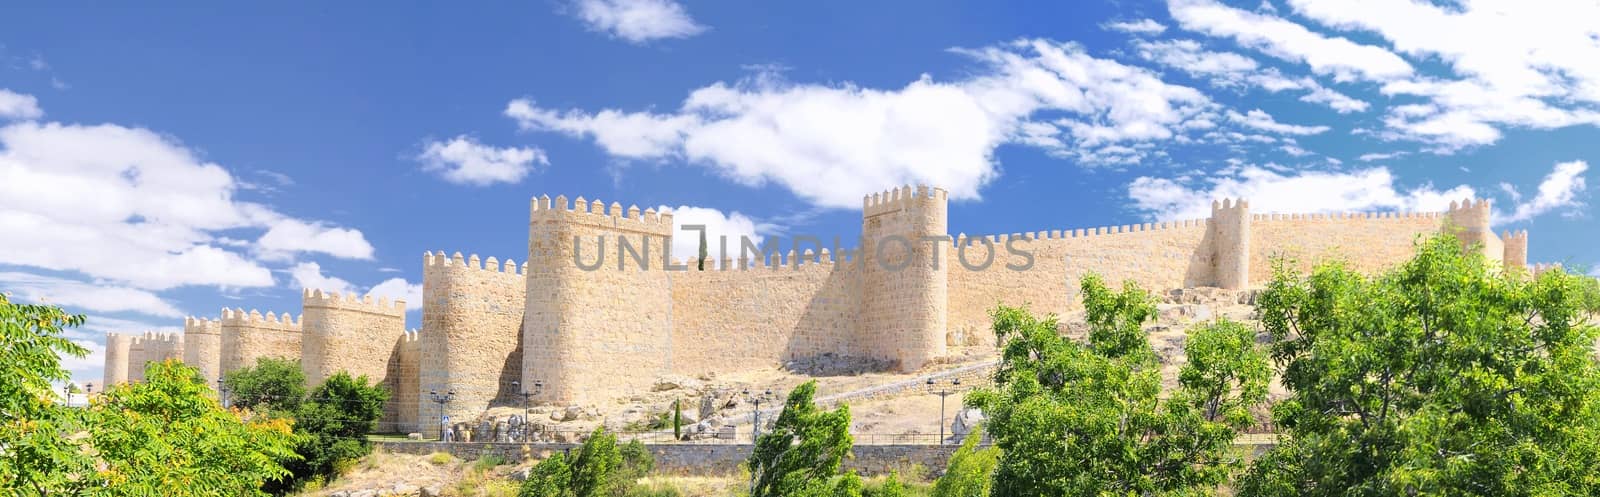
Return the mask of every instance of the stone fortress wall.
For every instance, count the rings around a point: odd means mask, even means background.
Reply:
[[[659,375],[731,372],[772,367],[785,361],[827,355],[872,360],[906,372],[946,356],[949,347],[991,346],[987,311],[997,304],[1027,304],[1036,311],[1062,313],[1075,310],[1080,277],[1093,272],[1112,282],[1131,280],[1152,291],[1194,287],[1246,288],[1267,281],[1277,259],[1299,269],[1336,257],[1361,270],[1384,269],[1410,256],[1417,237],[1448,230],[1508,267],[1527,267],[1527,232],[1496,234],[1489,230],[1489,203],[1469,200],[1438,213],[1255,214],[1245,200],[1215,201],[1209,219],[983,236],[947,235],[947,193],[934,187],[903,187],[864,198],[861,249],[829,251],[821,245],[747,260],[708,261],[706,271],[671,257],[672,215],[595,200],[539,197],[531,201],[527,263],[440,252],[424,254],[422,329],[405,332],[404,303],[306,291],[303,319],[225,309],[220,320],[192,319],[185,323],[190,345],[180,356],[204,369],[212,356],[221,375],[267,356],[299,358],[313,383],[340,369],[369,376],[392,390],[381,429],[412,432],[437,423],[442,413],[463,422],[494,406],[520,406],[535,380],[543,384],[533,403],[584,403],[647,388]],[[107,382],[138,381],[130,365],[146,355],[151,338],[118,336],[108,339]],[[1030,261],[1031,269],[1007,268]]]

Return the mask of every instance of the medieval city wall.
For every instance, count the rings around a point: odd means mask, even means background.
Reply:
[[[947,194],[943,189],[909,186],[867,196],[863,201],[862,248],[863,269],[860,325],[853,341],[868,357],[890,361],[899,371],[912,371],[946,354],[949,254],[947,239]]]
[[[385,405],[384,413],[378,424],[378,431],[406,433],[420,431],[422,427],[421,419],[423,414],[420,393],[420,332],[416,330],[408,330],[396,337],[391,350],[387,355],[387,372],[385,386],[390,390],[390,399]]]
[[[455,419],[468,419],[492,405],[521,402],[512,390],[511,381],[521,380],[522,356],[521,326],[523,318],[525,282],[517,264],[508,258],[504,263],[493,257],[482,260],[475,254],[465,258],[458,252],[449,256],[442,252],[425,254],[423,278],[423,329],[419,337],[419,396],[415,410],[431,414],[421,419],[435,419],[441,406],[432,403],[428,391],[437,392],[440,396],[455,393],[446,411]],[[389,345],[395,344],[391,335]]]
[[[183,362],[197,369],[210,387],[215,389],[217,380],[221,378],[221,321],[202,318],[186,317],[183,336],[184,344]]]
[[[1180,287],[1213,286],[1213,256],[1209,221],[1202,219],[1181,221],[1065,230],[1055,230],[982,237],[957,236],[949,276],[949,342],[953,345],[980,345],[993,343],[988,312],[998,304],[1015,306],[1026,305],[1035,312],[1063,314],[1080,308],[1079,281],[1089,273],[1099,274],[1111,285],[1130,279],[1151,292]],[[1032,268],[1021,272],[1005,266],[1023,265],[1028,261],[1007,251],[1007,245],[1032,254]],[[993,260],[984,266],[992,246]]]
[[[853,341],[860,317],[860,269],[850,261],[837,261],[825,249],[819,253],[790,254],[786,259],[774,255],[771,260],[733,263],[730,259],[699,272],[690,261],[688,271],[670,272],[672,303],[672,371],[681,374],[719,373],[769,367],[787,360],[831,354],[846,357],[864,356]]]
[[[135,337],[118,333],[108,333],[106,338],[104,371],[102,387],[108,388],[115,385],[127,383],[130,378],[130,370],[134,359],[131,354],[131,350]]]
[[[608,210],[600,200],[586,201],[581,197],[571,206],[565,196],[538,198],[531,204],[527,310],[523,381],[541,380],[546,388],[540,400],[575,401],[648,387],[658,375],[671,372],[673,316],[671,281],[662,263],[670,258],[672,215],[611,203]]]
[[[1413,255],[1415,246],[1421,239],[1441,232],[1445,217],[1442,213],[1391,213],[1283,214],[1253,214],[1251,220],[1252,237],[1249,266],[1250,282],[1258,285],[1270,280],[1275,265],[1280,261],[1291,269],[1306,273],[1317,263],[1339,259],[1353,269],[1364,272],[1374,272],[1392,267]]]
[[[305,289],[303,295],[301,366],[309,386],[314,386],[340,371],[344,371],[355,377],[365,376],[377,385],[387,382],[389,359],[399,336],[405,333],[405,301],[399,300],[390,303],[386,298],[358,297],[352,294],[325,293],[321,290]]]
[[[301,325],[287,312],[280,317],[271,311],[263,315],[255,309],[247,312],[242,309],[223,309],[221,317],[221,375],[246,367],[254,367],[259,359],[267,357],[294,360],[300,360],[301,344]]]

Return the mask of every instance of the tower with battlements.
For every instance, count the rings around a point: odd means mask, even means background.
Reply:
[[[947,194],[943,189],[908,186],[868,196],[863,205],[862,238],[861,323],[855,334],[856,346],[868,357],[891,361],[900,371],[913,371],[946,352],[946,318],[947,290],[951,243],[947,228]]]

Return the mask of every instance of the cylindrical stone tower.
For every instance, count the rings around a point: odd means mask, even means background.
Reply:
[[[144,373],[148,359],[147,352],[148,345],[145,336],[141,335],[131,336],[131,343],[129,347],[128,358],[127,380],[130,382],[143,382],[145,378]]]
[[[115,333],[107,333],[106,340],[103,387],[107,388],[129,382],[129,371],[131,363],[131,346],[136,337]]]
[[[221,374],[221,320],[189,317],[185,319],[183,360],[186,364],[199,370],[208,387],[215,389]]]
[[[914,371],[929,361],[946,354],[946,323],[951,240],[947,232],[947,192],[937,188],[907,186],[864,198],[862,231],[864,268],[861,328],[857,335],[860,349],[869,356],[894,362],[900,371]]]
[[[1211,223],[1215,261],[1214,267],[1217,286],[1224,289],[1237,290],[1249,288],[1249,281],[1251,249],[1250,245],[1251,231],[1251,217],[1248,201],[1240,199],[1236,202],[1225,198],[1222,202],[1213,201]]]

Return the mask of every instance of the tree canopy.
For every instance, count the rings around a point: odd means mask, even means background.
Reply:
[[[1272,414],[1284,440],[1259,459],[1236,486],[1241,496],[1600,495],[1600,376],[1594,356],[1597,331],[1587,318],[1595,311],[1595,280],[1554,270],[1530,279],[1516,268],[1506,271],[1446,236],[1419,243],[1417,256],[1393,270],[1369,277],[1338,263],[1322,264],[1305,276],[1280,267],[1257,303],[1264,327],[1272,336],[1271,356],[1280,369],[1289,397],[1275,406]]]

